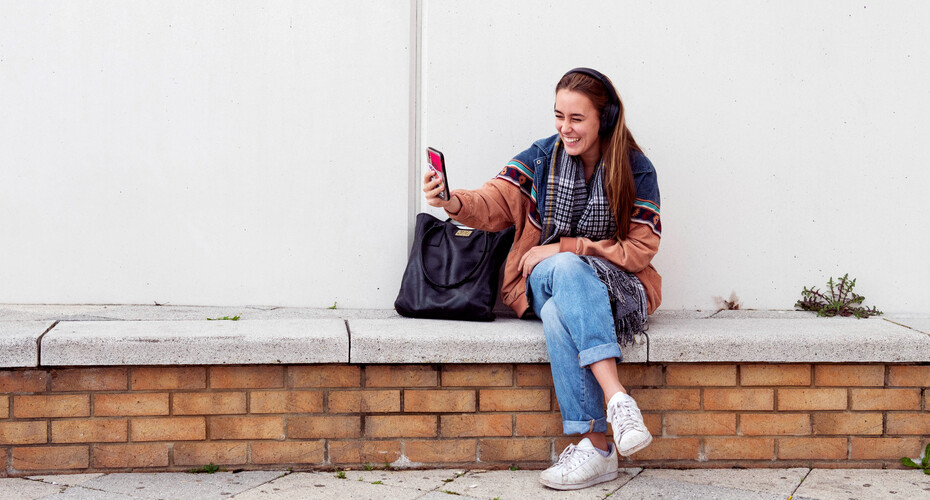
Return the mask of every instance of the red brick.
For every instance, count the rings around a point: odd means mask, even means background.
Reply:
[[[137,367],[132,369],[131,376],[131,386],[133,390],[172,390],[176,389],[189,390],[206,388],[206,367]]]
[[[917,365],[891,365],[889,371],[889,386],[930,387],[930,366],[926,365],[919,366]]]
[[[82,417],[86,417],[90,415],[89,395],[36,395],[32,396],[13,396],[14,418]]]
[[[883,424],[883,418],[882,413],[856,412],[850,413],[818,413],[813,413],[813,426],[814,434],[841,435],[871,434],[878,435],[882,434]]]
[[[553,387],[553,381],[551,373],[551,369],[549,364],[520,364],[516,366],[516,375],[517,385],[523,387],[530,386]]]
[[[15,421],[11,422],[0,422],[0,444],[4,445],[31,444],[40,444],[48,442],[47,429],[47,425],[45,421]]]
[[[288,373],[290,387],[300,388],[305,387],[319,387],[334,388],[361,387],[361,369],[357,366],[318,365],[289,366]]]
[[[368,416],[365,420],[365,437],[372,438],[413,437],[437,437],[437,427],[438,417],[434,415],[393,415],[389,416]]]
[[[665,430],[667,434],[680,436],[685,435],[734,435],[736,431],[736,415],[727,413],[666,413],[665,418]]]
[[[32,393],[45,391],[47,386],[47,372],[39,370],[0,370],[0,393]]]
[[[284,366],[214,366],[209,369],[210,387],[216,389],[251,388],[284,388]]]
[[[404,412],[470,412],[475,411],[475,391],[471,390],[406,390],[404,396]]]
[[[13,469],[22,471],[31,470],[50,470],[83,469],[88,468],[89,456],[87,446],[46,446],[38,447],[12,448],[12,463]]]
[[[814,365],[815,385],[820,386],[884,386],[884,365]]]
[[[307,439],[318,439],[323,438],[327,439],[340,438],[356,438],[361,436],[361,418],[357,416],[315,416],[313,417],[293,417],[288,419],[287,426],[287,434],[288,438]]]
[[[271,464],[275,465],[294,464],[321,464],[325,461],[324,452],[324,440],[297,442],[282,442],[264,441],[251,443],[251,460],[253,464]]]
[[[439,440],[410,440],[405,442],[405,456],[413,462],[442,464],[447,463],[475,462],[477,445],[475,439],[443,439]]]
[[[736,385],[736,365],[724,364],[719,365],[715,364],[675,364],[666,366],[666,386],[732,386]]]
[[[331,463],[337,465],[346,464],[374,463],[379,464],[396,462],[401,456],[401,445],[399,441],[374,441],[370,440],[362,441],[356,440],[354,441],[329,441],[329,457]]]
[[[242,392],[201,392],[197,393],[174,393],[172,403],[173,415],[199,415],[222,414],[241,414],[246,413],[246,394]]]
[[[843,410],[847,409],[847,389],[841,388],[792,388],[786,389],[782,388],[777,390],[777,394],[778,402],[777,406],[779,411],[790,410]]]
[[[704,408],[707,410],[740,410],[745,411],[758,410],[762,411],[767,410],[774,410],[774,389],[719,389],[709,388],[704,390]]]
[[[222,417],[210,417],[209,422],[209,434],[211,440],[259,439],[281,440],[285,438],[284,421],[283,417],[256,417],[234,416],[226,416]]]
[[[442,367],[442,386],[472,386],[495,387],[512,386],[514,379],[512,366],[503,364],[491,364],[461,365],[449,364]]]
[[[706,458],[710,460],[773,460],[775,453],[773,438],[749,438],[745,437],[729,438],[721,438],[707,437],[704,446]]]
[[[479,393],[480,407],[481,411],[545,411],[550,409],[551,405],[550,395],[551,391],[547,389],[481,389]]]
[[[473,437],[496,436],[511,436],[513,431],[512,416],[508,414],[463,414],[461,415],[444,415],[440,416],[441,432],[442,437]]]
[[[136,442],[159,441],[181,441],[202,440],[206,439],[206,423],[204,417],[173,417],[169,418],[155,418],[135,419],[131,420],[131,440]]]
[[[250,413],[315,413],[323,411],[323,391],[253,391],[250,395]]]
[[[851,397],[851,408],[854,410],[920,410],[920,389],[915,388],[911,389],[890,389],[883,388],[879,389],[850,389]]]
[[[745,386],[806,386],[811,384],[811,366],[807,364],[747,364],[740,366],[740,385]]]
[[[700,389],[634,389],[630,391],[630,396],[635,399],[639,408],[644,411],[673,410],[696,410],[700,409]]]
[[[812,437],[806,438],[777,438],[777,459],[845,459],[847,456],[847,439],[838,437],[834,438]]]
[[[128,373],[126,368],[118,368],[84,368],[62,369],[52,370],[51,375],[51,391],[95,391],[128,390]]]
[[[654,436],[658,435],[662,435],[663,431],[662,419],[662,415],[657,413],[643,413],[643,419],[648,431],[650,431]],[[609,434],[612,435],[612,430],[609,430]]]
[[[629,364],[624,363],[617,365],[619,380],[624,387],[655,387],[663,385],[663,379],[662,366],[657,365]]]
[[[631,456],[632,460],[697,460],[699,451],[699,438],[659,437],[654,437],[652,443],[647,447]]]
[[[328,408],[330,413],[388,412],[395,412],[400,411],[400,390],[356,390],[354,391],[330,391],[328,399]]]
[[[743,435],[750,436],[795,435],[811,435],[810,415],[805,413],[794,414],[788,413],[765,413],[763,414],[740,414],[740,429]]]
[[[156,443],[158,444],[93,445],[92,450],[93,459],[92,463],[94,468],[130,468],[165,467],[169,466],[169,458],[170,444]]]
[[[430,365],[370,365],[365,368],[365,387],[434,387],[438,385],[438,370]]]
[[[887,434],[903,434],[908,435],[912,434],[925,436],[930,434],[930,413],[925,412],[921,413],[887,413]]]
[[[515,415],[516,425],[515,436],[547,436],[560,437],[564,435],[562,418],[560,413],[521,413]]]
[[[4,419],[9,417],[9,397],[3,394],[0,398],[0,418],[4,418]]]
[[[169,415],[169,395],[165,393],[127,393],[123,394],[94,394],[94,416],[132,416],[155,415]]]
[[[174,465],[183,466],[201,466],[211,463],[219,465],[232,465],[245,464],[247,455],[247,442],[237,442],[178,443],[174,444]]]
[[[550,440],[543,438],[497,438],[495,439],[479,439],[478,443],[480,460],[484,462],[516,462],[539,461],[549,461],[551,457]]]
[[[910,457],[920,455],[924,444],[920,437],[850,437],[851,450],[850,459],[888,459],[897,461],[902,457]]]
[[[87,443],[126,442],[128,435],[128,421],[124,419],[92,419],[88,420],[82,419],[52,420],[51,425],[52,443]]]

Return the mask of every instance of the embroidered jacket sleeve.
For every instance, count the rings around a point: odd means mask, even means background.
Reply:
[[[478,229],[490,231],[500,231],[512,225],[521,225],[528,215],[531,222],[537,224],[535,196],[532,164],[530,160],[534,155],[531,147],[507,163],[498,175],[476,190],[455,190],[451,193],[459,198],[462,207],[458,213],[448,215],[459,222]]]
[[[625,271],[636,273],[646,268],[658,250],[661,236],[660,201],[656,172],[651,163],[643,154],[639,153],[634,156],[633,169],[636,192],[636,198],[632,209],[630,229],[625,240],[610,239],[595,241],[581,237],[564,237],[560,239],[560,251],[600,257],[606,259]]]

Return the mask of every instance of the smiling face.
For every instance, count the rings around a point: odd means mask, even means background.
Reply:
[[[569,155],[581,157],[586,169],[593,169],[601,157],[599,132],[600,122],[600,114],[590,99],[585,95],[579,92],[562,89],[556,93],[555,106],[555,126],[561,137],[565,150]]]

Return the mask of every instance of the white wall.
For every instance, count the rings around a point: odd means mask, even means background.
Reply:
[[[406,258],[410,65],[411,3],[358,0],[334,2],[280,1],[96,0],[39,2],[0,0],[0,302],[238,304],[380,307],[391,305]]]
[[[419,205],[418,177],[423,147],[432,145],[446,152],[452,187],[477,187],[535,139],[552,134],[553,86],[564,71],[578,65],[594,66],[613,78],[627,107],[629,125],[657,168],[662,192],[663,244],[655,263],[664,278],[664,308],[710,308],[713,297],[735,290],[748,308],[791,308],[803,285],[821,285],[830,275],[852,273],[869,302],[887,311],[930,312],[928,206],[922,199],[930,181],[926,135],[930,128],[930,5],[925,2],[706,0],[663,2],[430,0],[392,1],[102,0],[54,1],[0,0],[0,302],[90,303],[257,304],[391,308],[406,258],[409,224]]]
[[[930,120],[930,5],[925,2],[759,1],[604,2],[579,0],[556,2],[478,0],[470,2],[427,2],[422,142],[445,150],[453,187],[477,187],[535,139],[555,133],[551,113],[555,84],[564,72],[575,66],[593,66],[611,77],[623,98],[632,132],[657,168],[662,198],[663,242],[655,263],[663,277],[664,308],[711,308],[714,295],[727,296],[733,289],[748,308],[791,308],[805,285],[823,286],[828,277],[849,273],[858,279],[857,290],[885,311],[930,311],[930,235],[925,194],[930,184],[928,168]]]

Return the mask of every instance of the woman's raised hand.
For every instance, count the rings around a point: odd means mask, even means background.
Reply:
[[[425,195],[427,203],[431,206],[442,208],[453,214],[458,212],[461,208],[461,203],[457,197],[453,195],[450,200],[444,200],[438,196],[443,192],[445,188],[442,183],[441,177],[431,170],[427,169],[423,176],[423,191]]]

